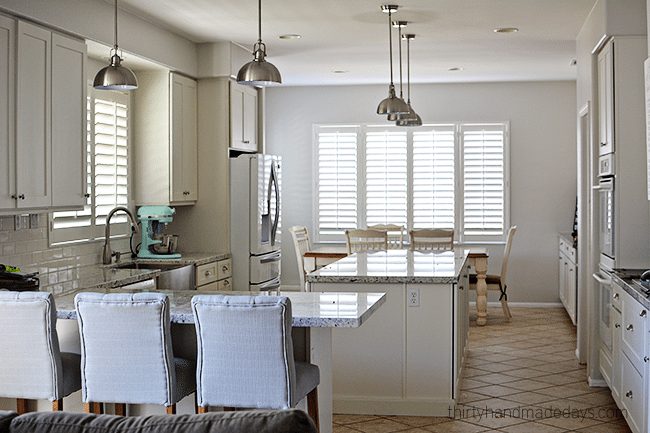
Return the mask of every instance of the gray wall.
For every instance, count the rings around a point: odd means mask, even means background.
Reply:
[[[576,83],[572,81],[560,82],[532,82],[413,85],[411,89],[413,106],[425,123],[452,121],[476,122],[509,121],[511,129],[510,165],[511,223],[518,226],[512,249],[508,273],[509,301],[516,303],[558,303],[557,232],[571,232],[576,199]],[[293,225],[306,225],[310,233],[315,233],[313,222],[313,180],[312,125],[319,123],[385,123],[385,119],[375,114],[376,106],[387,94],[387,86],[340,86],[336,87],[282,87],[266,89],[266,152],[283,156],[283,264],[282,271],[283,285],[298,285],[297,265],[291,237],[287,229]],[[489,273],[498,273],[500,269],[503,245],[490,245]],[[491,293],[488,301],[497,301],[496,293]]]

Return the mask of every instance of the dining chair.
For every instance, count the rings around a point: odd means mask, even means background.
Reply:
[[[367,229],[374,230],[383,231],[387,231],[387,249],[400,249],[404,248],[404,225],[388,224],[377,224],[373,225],[367,226]]]
[[[507,295],[506,291],[507,287],[506,282],[507,268],[513,239],[517,226],[511,226],[508,232],[500,275],[486,275],[486,282],[488,291],[499,291],[500,295],[499,299],[501,302],[504,315],[507,321],[510,321],[512,317],[507,302]],[[477,274],[470,274],[470,289],[476,290],[477,280]]]
[[[17,399],[17,413],[23,414],[28,411],[27,400],[46,399],[52,401],[52,411],[63,411],[63,398],[81,389],[80,355],[60,351],[56,325],[56,309],[53,295],[48,292],[30,292],[0,291],[0,397]]]
[[[388,250],[388,240],[387,231],[362,229],[357,229],[353,230],[345,230],[346,238],[346,243],[348,254],[351,254],[358,251],[367,250]]]
[[[453,250],[454,229],[421,229],[419,230],[410,230],[410,246],[412,250]]]
[[[318,408],[317,387],[320,381],[320,372],[318,366],[308,363],[295,361],[291,336],[292,324],[291,301],[285,296],[242,296],[198,295],[193,297],[191,302],[197,337],[197,404],[199,413],[206,413],[208,406],[220,406],[226,408],[287,409],[296,406],[300,400],[307,397],[308,412],[318,428]]]
[[[305,268],[304,253],[311,250],[311,245],[308,233],[306,227],[302,226],[291,226],[289,229],[293,239],[298,267],[298,271],[300,279],[300,283],[301,291],[305,291],[305,277],[307,273]]]
[[[81,366],[82,398],[85,412],[102,413],[101,403],[114,402],[116,414],[125,415],[126,403],[162,405],[166,407],[168,415],[176,412],[176,403],[196,390],[194,361],[173,357],[170,327],[170,308],[168,296],[161,293],[120,293],[104,294],[87,292],[76,294],[74,301],[78,321],[81,344]]]

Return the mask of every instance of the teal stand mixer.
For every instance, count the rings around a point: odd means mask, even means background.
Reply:
[[[138,211],[138,218],[141,222],[142,226],[142,240],[139,251],[137,255],[138,259],[181,259],[181,254],[175,253],[178,237],[175,235],[167,235],[163,234],[163,228],[173,220],[174,209],[167,206],[141,206]]]

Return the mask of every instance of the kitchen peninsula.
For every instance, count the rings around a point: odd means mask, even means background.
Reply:
[[[335,413],[437,416],[448,416],[458,399],[459,384],[469,329],[468,293],[469,289],[468,250],[459,249],[454,251],[424,251],[396,250],[359,252],[342,259],[305,276],[311,292],[387,293],[385,305],[374,315],[371,322],[353,332],[343,330],[332,335],[333,404]]]

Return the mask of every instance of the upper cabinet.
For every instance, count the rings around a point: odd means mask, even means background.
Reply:
[[[234,149],[253,152],[258,152],[258,92],[255,87],[248,86],[230,82],[230,147]]]
[[[79,208],[85,204],[86,182],[85,164],[86,156],[86,47],[84,42],[61,35],[35,25],[6,17],[0,17],[0,91],[1,95],[0,122],[3,130],[0,134],[0,150],[3,175],[0,180],[0,212],[5,213],[48,211]]]
[[[197,145],[198,130],[197,117],[197,82],[181,75],[164,71],[138,72],[139,87],[134,93],[134,112],[136,128],[134,143],[135,176],[136,205],[192,205],[198,200]]]
[[[599,137],[599,155],[604,155],[614,152],[613,109],[614,111],[614,96],[613,91],[614,81],[612,65],[613,57],[612,43],[607,43],[598,56],[598,93]]]

